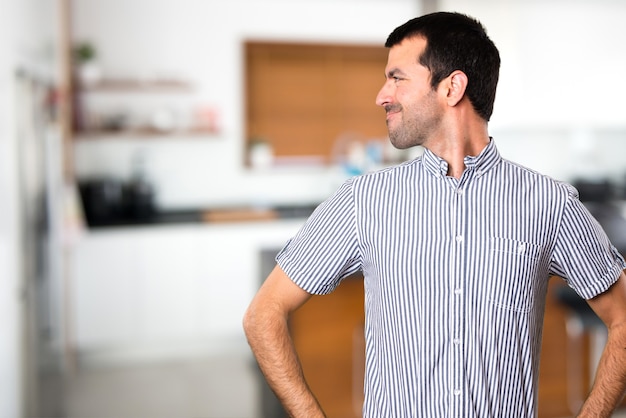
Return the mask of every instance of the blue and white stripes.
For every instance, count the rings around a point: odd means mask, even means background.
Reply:
[[[607,289],[626,266],[597,223],[578,200],[574,188],[502,159],[492,141],[479,156],[465,158],[466,169],[460,179],[446,177],[447,163],[427,150],[421,158],[381,171],[352,178],[316,210],[298,234],[279,253],[276,260],[291,279],[308,292],[318,294],[330,293],[345,276],[362,269],[365,278],[366,336],[366,364],[364,417],[534,417],[536,413],[536,388],[542,322],[548,278],[554,273],[563,277],[584,297],[589,298]]]

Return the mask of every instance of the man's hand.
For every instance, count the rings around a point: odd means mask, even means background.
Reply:
[[[610,287],[607,291],[589,300],[589,304],[606,325],[608,329],[608,336],[607,343],[601,357],[592,389],[579,414],[578,418],[609,418],[623,397],[626,390],[626,277],[623,271],[617,282]]]

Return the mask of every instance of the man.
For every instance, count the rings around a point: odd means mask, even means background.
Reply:
[[[335,194],[319,206],[296,236],[277,255],[277,265],[251,303],[243,322],[247,337],[265,377],[290,415],[297,417],[324,417],[324,412],[306,383],[288,331],[287,317],[312,295],[329,293],[349,274],[361,269],[364,274],[366,359],[364,417],[396,418],[401,417],[533,417],[537,415],[537,382],[544,306],[549,276],[560,276],[587,301],[608,327],[608,339],[592,390],[581,411],[579,417],[609,417],[626,389],[626,263],[581,203],[574,188],[503,159],[488,134],[487,124],[493,109],[500,62],[498,51],[478,21],[457,13],[436,13],[413,19],[393,31],[386,42],[389,52],[385,82],[375,101],[384,108],[391,142],[400,149],[422,144],[425,155],[395,167],[349,179]]]

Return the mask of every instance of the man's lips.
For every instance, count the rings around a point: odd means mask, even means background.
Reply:
[[[386,106],[385,108],[386,114],[386,119],[388,123],[396,114],[400,113],[401,109],[399,106]]]
[[[396,115],[400,113],[398,110],[395,110],[391,111],[387,111],[386,114],[386,120],[389,124],[389,121],[393,119]]]

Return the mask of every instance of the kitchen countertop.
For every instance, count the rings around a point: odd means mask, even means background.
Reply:
[[[94,224],[89,224],[89,228],[95,228],[145,226],[165,224],[216,223],[267,221],[302,218],[308,218],[315,209],[318,204],[299,204],[297,205],[279,205],[272,207],[258,207],[252,206],[244,207],[196,208],[157,211],[153,214],[135,218],[127,217],[120,217],[104,219]],[[621,253],[626,253],[626,202],[621,201],[595,202],[583,202],[592,214],[600,223],[613,243]]]
[[[307,218],[317,206],[313,204],[279,206],[268,208],[243,207],[203,209],[197,208],[156,211],[155,213],[136,218],[126,217],[120,217],[103,220],[90,224],[88,228],[98,228],[144,226],[168,224],[211,223],[243,222],[252,221],[266,221],[301,218]]]

